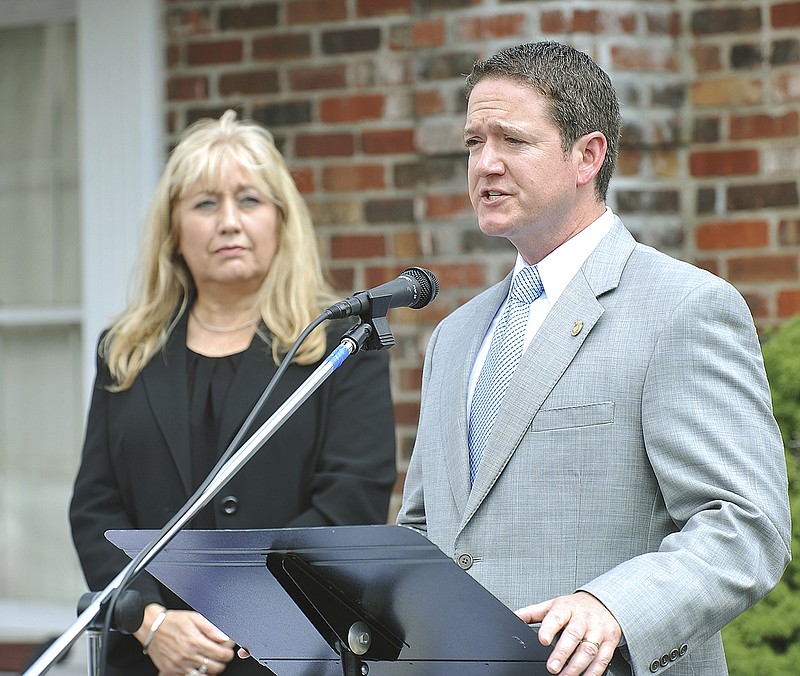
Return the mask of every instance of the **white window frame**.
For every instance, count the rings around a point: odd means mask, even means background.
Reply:
[[[82,348],[85,389],[88,394],[94,376],[96,343],[99,333],[124,307],[127,300],[132,268],[138,256],[143,219],[163,165],[163,44],[161,24],[161,0],[77,0],[78,57],[82,263]]]

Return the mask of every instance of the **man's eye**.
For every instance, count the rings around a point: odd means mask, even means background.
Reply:
[[[477,138],[469,138],[464,141],[466,147],[469,148],[478,145],[479,141]]]

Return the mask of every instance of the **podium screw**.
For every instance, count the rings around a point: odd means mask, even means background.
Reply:
[[[350,628],[348,634],[348,644],[351,651],[357,655],[364,655],[368,650],[371,644],[371,635],[368,626],[363,622],[358,621],[354,623]]]

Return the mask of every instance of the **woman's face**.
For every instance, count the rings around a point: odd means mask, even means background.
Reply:
[[[266,276],[278,247],[279,211],[273,203],[253,186],[252,182],[237,164],[228,163],[219,186],[210,186],[196,184],[188,188],[175,206],[179,250],[192,276],[199,295],[218,292],[228,294],[233,290],[244,294],[257,292]]]

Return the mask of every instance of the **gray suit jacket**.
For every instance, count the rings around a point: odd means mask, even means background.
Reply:
[[[408,471],[398,523],[420,530],[512,610],[584,588],[601,600],[620,622],[627,645],[617,652],[608,674],[727,674],[719,629],[766,594],[777,582],[790,558],[790,520],[783,444],[774,418],[757,336],[746,303],[732,286],[711,274],[636,243],[619,219],[560,296],[527,350],[511,382],[473,488],[469,489],[466,403],[469,375],[484,334],[509,289],[510,276],[452,313],[434,331],[426,353],[418,434]]]

